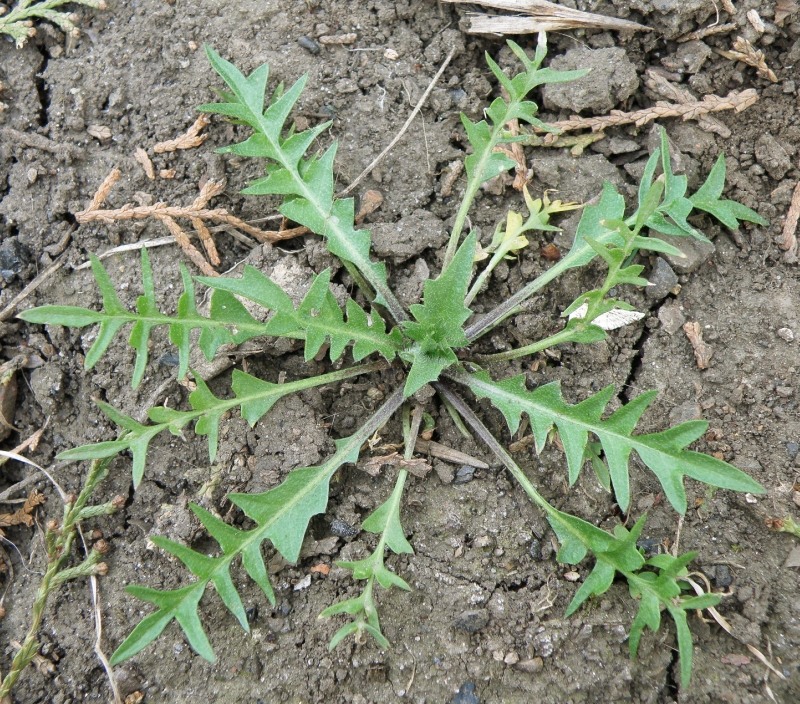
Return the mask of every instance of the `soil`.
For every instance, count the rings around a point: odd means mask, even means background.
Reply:
[[[696,220],[714,246],[693,248],[687,262],[643,260],[658,284],[651,293],[624,293],[647,317],[593,347],[567,348],[495,372],[527,371],[532,383],[559,379],[572,402],[613,382],[624,400],[652,387],[661,393],[641,425],[651,431],[702,415],[712,427],[696,449],[718,453],[765,485],[766,496],[750,497],[688,483],[690,509],[680,527],[651,475],[634,467],[632,519],[648,511],[645,539],[699,552],[694,565],[724,597],[719,609],[735,635],[692,615],[694,674],[690,688],[679,690],[673,627],[644,635],[638,659],[630,660],[626,638],[636,606],[622,583],[566,619],[563,612],[578,586],[555,559],[554,538],[543,517],[477,443],[464,440],[435,400],[436,439],[493,465],[471,473],[437,460],[434,473],[411,482],[402,518],[416,554],[390,561],[414,591],[379,593],[382,623],[393,649],[346,642],[330,653],[326,644],[340,623],[316,619],[325,606],[357,593],[349,574],[333,565],[326,576],[310,567],[365,555],[373,538],[353,529],[389,492],[389,478],[346,467],[336,476],[327,513],[315,520],[300,563],[269,562],[279,602],[274,609],[241,569],[233,576],[253,622],[246,635],[210,589],[200,611],[218,658],[212,665],[193,653],[175,624],[150,648],[114,670],[123,697],[139,691],[147,702],[648,702],[800,702],[800,606],[797,568],[786,564],[797,539],[765,527],[768,517],[798,516],[796,482],[800,469],[797,372],[800,334],[800,271],[776,245],[796,181],[800,132],[796,67],[800,57],[800,12],[775,25],[777,2],[738,0],[735,31],[684,44],[676,39],[715,22],[714,4],[702,0],[578,1],[581,8],[648,24],[652,33],[574,30],[549,36],[550,59],[562,67],[594,67],[602,78],[541,96],[544,120],[650,107],[659,98],[644,86],[645,69],[657,69],[698,96],[755,87],[760,101],[748,110],[716,114],[731,135],[714,135],[692,122],[664,121],[678,162],[695,189],[721,151],[729,158],[727,195],[759,211],[771,224],[732,233],[702,217]],[[213,152],[233,139],[235,128],[215,119],[198,149],[153,156],[152,144],[179,136],[220,86],[200,47],[208,43],[246,71],[269,61],[275,83],[310,76],[294,115],[299,125],[333,119],[330,138],[339,140],[338,179],[345,186],[390,142],[451,48],[456,55],[410,130],[358,190],[378,189],[385,200],[369,220],[403,302],[410,303],[441,265],[442,247],[464,177],[448,196],[450,164],[466,154],[459,110],[475,119],[497,90],[483,59],[485,50],[506,66],[512,58],[501,40],[463,34],[464,8],[427,0],[251,0],[232,3],[110,0],[104,13],[76,7],[82,34],[76,40],[45,24],[21,51],[0,40],[0,246],[0,309],[64,250],[64,267],[24,301],[21,308],[50,303],[100,304],[89,272],[75,269],[93,252],[166,234],[154,223],[77,226],[75,218],[113,166],[124,174],[107,203],[145,202],[190,203],[207,178],[227,178],[227,189],[213,204],[251,221],[274,213],[275,202],[238,194],[262,166]],[[237,415],[224,420],[217,459],[210,467],[204,438],[157,438],[152,447],[143,483],[132,492],[129,458],[118,459],[97,500],[127,496],[125,510],[85,527],[100,530],[112,547],[100,586],[104,650],[111,653],[150,607],[124,593],[128,583],[171,589],[187,582],[185,570],[147,540],[157,534],[215,551],[186,506],[193,500],[236,522],[227,492],[267,490],[294,468],[319,462],[395,382],[386,375],[288,399],[252,430]],[[98,396],[137,417],[149,403],[185,404],[165,335],[155,336],[150,366],[139,390],[129,388],[133,352],[119,339],[91,372],[81,362],[97,331],[32,326],[13,319],[0,323],[3,362],[25,347],[44,363],[22,374],[9,450],[49,420],[42,442],[29,458],[51,469],[65,490],[78,491],[87,467],[57,462],[54,455],[73,446],[113,438],[116,430],[92,402]],[[53,672],[29,667],[16,687],[14,702],[110,702],[109,684],[94,652],[95,627],[89,586],[76,580],[52,597],[38,638]],[[562,150],[529,150],[533,193],[556,188],[560,199],[587,202],[610,179],[630,198],[657,135],[648,125],[613,128],[579,157]],[[8,528],[5,615],[0,663],[6,672],[14,651],[10,641],[23,639],[44,561],[40,530]],[[587,478],[569,492],[562,457],[554,448],[538,458],[528,448],[515,454],[553,503],[610,529],[620,519],[612,499]],[[557,330],[560,311],[602,275],[599,267],[568,275],[482,344],[485,350],[506,348]],[[331,262],[313,237],[253,250],[224,233],[217,236],[225,271],[247,260],[298,285]],[[550,265],[535,245],[496,272],[478,313]],[[304,365],[296,347],[283,345],[240,362],[268,379],[322,372],[326,364]],[[472,219],[486,242],[507,208],[521,209],[521,195],[502,182],[480,194]],[[778,75],[776,84],[718,54],[738,33],[752,40]],[[174,310],[180,249],[166,246],[152,251],[161,306]],[[124,304],[132,306],[140,292],[138,255],[129,252],[106,261]],[[697,320],[714,357],[702,371],[680,325]],[[133,156],[137,146],[149,150],[157,169],[175,169],[175,178],[149,180]],[[62,515],[57,494],[42,480],[48,499],[38,523]],[[4,485],[26,477],[30,469],[12,462],[4,468]],[[577,217],[565,217],[555,245],[566,247]],[[319,37],[353,32],[352,45],[320,44]],[[761,650],[785,679],[769,671],[744,644]],[[759,35],[744,15],[757,10],[767,29]],[[217,395],[228,389],[228,371],[210,382]],[[484,409],[496,432],[509,439],[496,413]],[[390,424],[383,436],[396,442],[399,428]],[[591,567],[589,560],[575,568],[582,579]],[[517,37],[530,51],[533,37]]]

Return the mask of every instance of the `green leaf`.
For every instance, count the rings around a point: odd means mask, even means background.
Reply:
[[[741,220],[765,226],[769,222],[753,210],[735,201],[720,198],[724,186],[726,171],[726,167],[724,154],[720,154],[704,184],[690,199],[693,206],[710,214],[731,230],[737,230]]]
[[[236,118],[253,129],[255,134],[243,143],[225,149],[243,155],[269,159],[268,176],[255,182],[247,192],[263,195],[270,194],[286,196],[279,210],[287,217],[324,237],[331,253],[354,266],[374,289],[377,303],[385,304],[397,321],[406,319],[405,312],[388,286],[385,266],[370,259],[371,234],[355,228],[353,199],[333,200],[333,162],[337,145],[332,145],[319,157],[304,158],[305,152],[325,127],[316,127],[304,132],[284,134],[286,121],[305,85],[307,77],[303,77],[277,98],[264,110],[265,86],[268,70],[265,64],[247,78],[229,62],[223,59],[208,46],[206,52],[213,67],[232,91],[227,102],[202,105],[199,109]]]
[[[453,349],[468,344],[462,326],[472,313],[464,304],[472,272],[476,240],[476,234],[471,232],[459,248],[449,265],[435,280],[427,281],[424,286],[424,303],[411,305],[411,312],[415,320],[404,323],[406,335],[418,343],[409,353],[412,359],[412,366],[406,382],[405,395],[410,396],[425,384],[436,380],[444,369],[458,361]]]
[[[389,361],[393,360],[401,346],[401,335],[399,329],[386,333],[386,323],[374,308],[369,314],[353,300],[348,298],[345,306],[346,318],[330,289],[330,270],[326,270],[316,276],[304,298],[296,308],[286,293],[266,276],[252,267],[246,266],[242,278],[236,279],[221,277],[201,277],[197,279],[217,292],[229,292],[275,312],[263,329],[266,334],[305,340],[304,359],[309,360],[315,357],[324,344],[330,344],[329,355],[332,361],[338,360],[348,345],[353,345],[353,357],[357,362],[376,351]],[[233,319],[229,313],[227,320]]]
[[[576,405],[566,404],[557,383],[546,384],[528,392],[523,375],[495,382],[484,372],[457,377],[460,382],[466,383],[479,398],[487,398],[504,415],[512,433],[517,429],[523,413],[529,416],[538,452],[543,448],[550,430],[555,426],[564,442],[572,482],[577,478],[576,465],[581,463],[589,432],[600,441],[606,458],[617,502],[627,512],[630,502],[628,465],[631,452],[635,451],[643,463],[656,475],[670,503],[677,512],[684,513],[688,507],[682,479],[687,476],[709,485],[743,492],[764,493],[763,487],[740,470],[716,458],[686,449],[687,445],[700,437],[708,426],[704,421],[691,421],[662,432],[635,435],[631,434],[641,416],[654,399],[654,392],[642,394],[604,419],[602,415],[606,405],[613,395],[611,386]]]

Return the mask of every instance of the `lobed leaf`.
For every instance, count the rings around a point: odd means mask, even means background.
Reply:
[[[287,561],[294,562],[298,559],[301,545],[311,517],[324,511],[327,504],[329,482],[335,471],[345,463],[356,461],[362,444],[384,422],[387,409],[395,409],[402,399],[399,392],[393,394],[362,428],[350,437],[336,441],[336,452],[321,465],[296,469],[278,486],[259,495],[232,494],[228,497],[255,522],[256,526],[249,530],[240,530],[224,523],[198,506],[192,506],[193,511],[222,548],[223,555],[211,557],[164,538],[154,538],[155,543],[178,558],[197,579],[192,584],[177,590],[163,591],[134,586],[128,588],[129,593],[157,606],[157,611],[144,619],[114,653],[112,661],[118,663],[137,653],[155,639],[173,619],[177,620],[194,650],[204,658],[213,661],[213,651],[200,623],[196,608],[209,582],[213,584],[226,606],[237,618],[244,629],[249,629],[241,600],[230,576],[230,565],[237,556],[242,555],[247,572],[259,585],[273,605],[275,599],[260,552],[260,545],[268,539]]]
[[[763,487],[742,471],[716,458],[686,449],[689,444],[702,436],[708,425],[703,421],[688,421],[665,431],[636,435],[632,434],[642,414],[655,398],[655,392],[645,392],[603,419],[604,410],[614,394],[613,387],[607,387],[579,404],[571,405],[564,401],[558,383],[546,384],[528,392],[523,375],[496,382],[486,372],[458,375],[457,380],[468,385],[479,398],[487,398],[504,416],[512,433],[518,429],[522,414],[528,414],[538,452],[543,449],[550,431],[554,427],[558,430],[567,459],[570,484],[574,484],[581,470],[590,432],[598,439],[604,451],[616,500],[623,511],[627,511],[630,503],[628,463],[632,452],[656,475],[670,504],[680,513],[686,513],[687,502],[683,479],[687,476],[712,486],[744,492],[764,493]]]
[[[355,229],[354,199],[333,200],[333,162],[337,145],[332,145],[319,157],[304,158],[305,152],[328,124],[302,132],[284,135],[285,123],[307,80],[305,75],[265,109],[265,86],[268,69],[265,64],[247,77],[208,46],[206,52],[213,67],[233,92],[227,102],[206,104],[199,107],[200,111],[223,114],[242,121],[256,132],[244,142],[222,149],[245,156],[266,158],[271,162],[266,177],[255,181],[246,192],[260,195],[273,194],[286,196],[280,210],[285,216],[325,238],[329,252],[355,266],[375,290],[377,302],[387,306],[397,321],[406,319],[405,312],[388,286],[384,264],[370,260],[371,236],[368,230]]]

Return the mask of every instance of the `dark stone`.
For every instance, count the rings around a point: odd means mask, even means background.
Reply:
[[[489,613],[487,609],[476,609],[472,610],[466,610],[461,613],[455,618],[454,623],[455,628],[470,633],[477,633],[488,625],[490,618]]]
[[[455,477],[453,481],[454,484],[463,484],[471,482],[474,478],[475,468],[471,466],[467,465],[462,465],[457,471]]]
[[[459,689],[458,691],[451,701],[451,704],[480,704],[480,699],[477,694],[475,684],[471,682],[465,682]]]
[[[796,442],[787,442],[785,446],[790,459],[794,459],[798,454],[800,450],[800,445]]]
[[[7,282],[12,281],[15,277],[21,273],[30,262],[31,256],[30,252],[26,246],[21,243],[15,238],[10,238],[0,243],[0,276]]]
[[[359,529],[340,519],[336,518],[331,521],[330,528],[331,534],[337,537],[344,538],[349,538],[358,535],[360,531]]]
[[[655,262],[649,275],[648,280],[651,285],[645,288],[645,293],[648,298],[658,301],[666,297],[674,288],[678,283],[678,278],[671,266],[663,259],[663,258],[658,257]]]
[[[727,565],[716,565],[713,574],[713,580],[715,587],[722,589],[729,587],[733,583],[733,578],[730,569]]]

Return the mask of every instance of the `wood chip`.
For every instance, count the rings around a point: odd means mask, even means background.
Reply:
[[[411,474],[420,478],[424,478],[431,471],[432,467],[424,458],[413,458],[409,460],[404,459],[397,451],[386,455],[371,457],[362,462],[359,462],[358,467],[372,476],[377,476],[383,467],[388,465],[400,469],[405,469]]]
[[[788,263],[795,263],[798,259],[798,242],[797,235],[798,221],[800,218],[800,182],[798,182],[794,189],[790,205],[783,228],[781,239],[778,245],[785,251],[784,260]]]
[[[748,21],[752,26],[759,34],[763,34],[766,30],[766,27],[757,10],[752,9],[747,12],[746,16]]]
[[[702,370],[707,369],[713,354],[713,349],[703,341],[701,328],[699,322],[692,321],[684,324],[683,329],[693,349],[698,368]]]
[[[96,139],[101,142],[108,142],[112,137],[112,132],[109,127],[102,125],[89,125],[87,128],[87,133]]]

